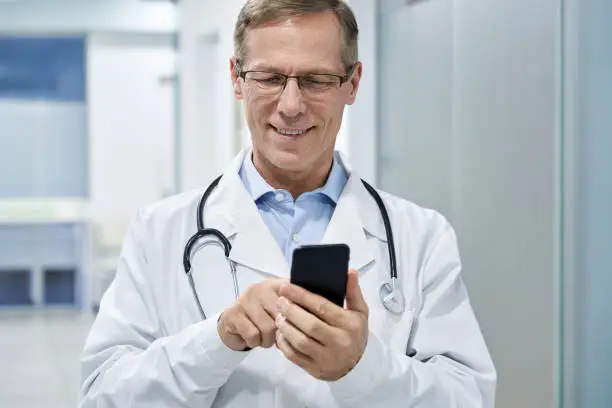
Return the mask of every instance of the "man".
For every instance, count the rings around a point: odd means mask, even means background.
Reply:
[[[389,279],[388,243],[378,207],[345,160],[333,151],[345,107],[355,101],[363,68],[357,57],[357,23],[347,4],[336,0],[248,0],[240,13],[235,30],[235,54],[229,66],[235,97],[244,101],[253,147],[228,167],[202,209],[197,208],[202,191],[186,193],[157,203],[141,211],[130,226],[115,280],[105,295],[84,350],[81,407],[406,407],[493,407],[496,375],[462,282],[454,232],[442,216],[387,194],[381,194],[393,228],[401,294],[406,298],[406,308],[396,315],[383,308],[378,287]],[[342,241],[352,249],[344,309],[288,282],[293,250],[299,245]],[[185,257],[193,262],[193,268],[183,260],[183,246],[194,233],[197,214],[203,216],[203,226],[218,230],[231,241],[228,259],[235,269],[229,270],[221,250],[203,246]],[[194,280],[185,279],[183,267],[191,273]]]

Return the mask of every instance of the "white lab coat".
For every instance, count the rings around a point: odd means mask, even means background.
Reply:
[[[202,191],[189,192],[162,201],[140,211],[131,224],[123,248],[115,280],[105,294],[82,355],[83,376],[80,406],[86,408],[226,407],[237,408],[307,407],[394,408],[404,407],[425,408],[494,407],[496,373],[460,276],[461,268],[454,231],[441,215],[389,194],[381,193],[389,212],[398,260],[398,272],[407,307],[402,316],[392,315],[383,308],[379,296],[379,285],[389,280],[389,264],[385,233],[378,207],[343,158],[342,163],[350,176],[323,239],[325,243],[347,243],[351,251],[350,266],[358,270],[359,282],[370,310],[368,343],[363,357],[350,373],[336,382],[318,381],[288,360],[275,347],[235,353],[224,346],[217,333],[217,316],[235,301],[234,287],[228,264],[221,249],[213,244],[202,247],[193,260],[194,279],[207,319],[202,322],[182,265],[184,245],[196,229],[196,210]],[[244,156],[244,150],[231,164],[206,206],[204,222],[207,227],[217,228],[228,236],[233,246],[230,257],[236,263],[240,290],[266,278],[277,277],[290,279],[290,268],[276,242],[259,215],[255,204],[242,184],[237,172]],[[418,354],[412,358],[405,354],[409,337]]]

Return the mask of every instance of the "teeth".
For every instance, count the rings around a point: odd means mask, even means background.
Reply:
[[[306,133],[307,130],[303,129],[283,129],[277,128],[277,130],[280,134],[293,136],[302,135],[302,134]]]

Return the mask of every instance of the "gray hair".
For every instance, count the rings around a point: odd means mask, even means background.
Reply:
[[[347,70],[358,60],[358,25],[354,14],[350,7],[342,0],[247,0],[239,15],[235,26],[234,37],[234,49],[235,57],[240,61],[244,61],[246,57],[246,38],[249,28],[256,27],[271,21],[282,18],[287,18],[306,14],[330,11],[335,14],[341,27],[343,39],[341,54],[341,59]]]

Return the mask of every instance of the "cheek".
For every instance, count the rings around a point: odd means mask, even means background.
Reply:
[[[247,120],[256,126],[259,126],[267,124],[269,120],[271,114],[274,110],[274,104],[258,96],[251,94],[246,93],[244,100],[244,109],[246,110]]]
[[[344,105],[338,101],[333,102],[335,103],[327,104],[321,104],[317,106],[313,107],[313,112],[318,116],[324,120],[326,129],[328,131],[333,130],[340,127],[341,122],[344,108]]]

